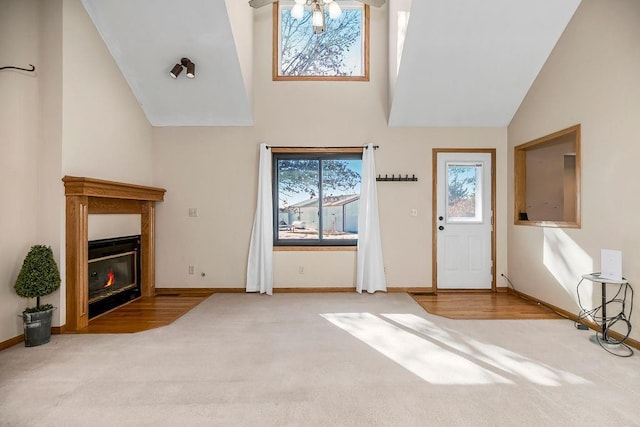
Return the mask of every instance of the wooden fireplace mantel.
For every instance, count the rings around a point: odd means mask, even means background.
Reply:
[[[88,214],[141,214],[141,287],[143,296],[153,296],[155,291],[155,202],[163,201],[166,189],[81,177],[66,176],[62,179],[65,186],[66,210],[66,330],[75,331],[86,327],[88,323]]]

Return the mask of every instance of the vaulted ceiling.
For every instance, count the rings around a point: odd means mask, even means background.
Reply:
[[[507,126],[579,4],[581,0],[413,0],[410,6],[410,17],[398,72],[392,87],[388,122],[390,126],[441,126],[454,127],[477,126]],[[253,124],[251,101],[252,10],[245,0],[81,0],[152,125],[157,126],[240,126]],[[172,79],[167,72],[183,56],[195,58],[197,79]],[[397,8],[385,5],[390,11],[390,21],[398,18],[392,14]],[[387,0],[392,5],[404,0]]]

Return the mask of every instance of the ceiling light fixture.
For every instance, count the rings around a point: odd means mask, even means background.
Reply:
[[[169,73],[172,78],[176,79],[181,72],[182,72],[182,68],[183,68],[181,64],[175,64],[174,66]]]
[[[195,64],[190,59],[186,58],[182,58],[180,63],[176,63],[168,74],[173,78],[176,79],[182,71],[183,67],[187,69],[186,77],[193,79],[195,76]]]
[[[301,20],[304,15],[304,6],[310,7],[312,15],[312,23],[314,34],[320,34],[324,32],[326,28],[325,25],[325,8],[329,9],[329,15],[331,19],[336,19],[341,15],[342,11],[338,3],[334,0],[295,0],[295,4],[290,12],[292,17],[297,20]]]

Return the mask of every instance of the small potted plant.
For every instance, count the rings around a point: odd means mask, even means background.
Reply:
[[[40,305],[40,297],[51,294],[60,287],[61,280],[59,271],[50,247],[42,245],[33,245],[26,256],[14,286],[15,291],[19,296],[27,298],[36,298],[36,306],[26,308],[23,312],[25,346],[29,347],[36,346],[50,342],[52,315],[54,308],[51,304]]]

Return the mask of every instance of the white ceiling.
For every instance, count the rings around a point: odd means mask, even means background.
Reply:
[[[507,126],[579,4],[581,0],[414,0],[389,117],[389,126]],[[81,0],[153,126],[237,126],[253,124],[251,108],[243,77],[229,15],[224,0]],[[186,79],[184,73],[174,80],[167,72],[184,55],[196,63],[196,79]]]
[[[153,126],[238,125],[252,125],[253,121],[231,28],[224,0],[81,0],[84,6],[93,21],[150,122]],[[184,72],[176,79],[169,77],[169,70],[184,56],[196,63],[196,79],[187,79]]]
[[[508,125],[530,87],[577,8],[581,0],[413,0],[400,68],[396,82],[389,121],[389,126],[457,126],[502,127]]]

